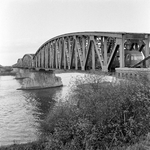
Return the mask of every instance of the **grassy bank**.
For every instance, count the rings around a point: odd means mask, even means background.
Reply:
[[[45,149],[45,141],[39,140],[40,141],[30,142],[32,143],[20,144],[15,144],[8,146],[4,146],[0,147],[0,150],[40,150]]]
[[[48,142],[46,141],[35,141],[37,142],[33,142],[24,144],[15,144],[10,146],[6,146],[0,147],[0,150],[57,150],[57,147],[53,148],[48,148]],[[111,149],[112,148],[106,150],[149,150],[150,148],[150,135],[148,134],[146,134],[148,135],[143,138],[138,142],[132,145],[122,146],[117,146]],[[102,150],[104,149],[100,149],[98,150]],[[72,150],[71,148],[70,150]]]
[[[71,87],[75,94],[69,100],[64,103],[60,103],[53,108],[49,113],[42,126],[44,131],[46,134],[42,136],[43,141],[39,141],[31,143],[24,145],[16,145],[10,148],[15,149],[28,149],[63,150],[145,150],[150,148],[150,134],[149,136],[150,128],[150,88],[149,81],[145,77],[141,77],[141,80],[133,80],[127,81],[123,80],[119,82],[112,82],[104,81],[104,78],[99,76],[94,75],[92,76],[88,75],[83,77],[78,77],[74,82],[74,86]]]

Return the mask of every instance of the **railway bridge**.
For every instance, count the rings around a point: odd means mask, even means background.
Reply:
[[[124,68],[124,67],[135,68],[137,67],[137,63],[142,68],[148,68],[150,65],[149,57],[150,53],[150,34],[146,33],[136,33],[114,32],[77,32],[75,33],[71,33],[60,35],[50,39],[41,45],[37,51],[33,54],[25,54],[22,59],[21,57],[13,67],[24,69],[30,69],[38,71],[42,70],[46,71],[59,70],[67,70],[65,71],[74,70],[80,70],[84,71],[89,70],[100,70],[106,72],[116,69],[117,70]],[[143,56],[142,60],[138,59],[139,55],[136,54],[139,53]],[[134,57],[134,53],[137,57]]]

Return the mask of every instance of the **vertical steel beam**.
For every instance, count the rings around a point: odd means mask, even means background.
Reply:
[[[52,40],[52,46],[51,44],[52,48],[51,46],[51,52],[52,56],[51,58],[52,62],[51,60],[52,66],[53,69],[54,67],[54,44]]]
[[[43,64],[44,66],[43,61],[44,63],[44,58],[43,47],[41,50],[41,67],[43,70]]]
[[[85,70],[85,45],[86,41],[85,43],[85,38],[86,37],[82,36],[82,46],[81,44],[82,51],[82,55],[83,65],[82,70]]]
[[[45,48],[45,67],[47,70],[48,66],[48,45],[46,45]]]
[[[44,45],[42,50],[43,56],[43,65],[42,67],[44,70],[45,66],[45,47]]]
[[[32,68],[36,68],[37,66],[37,57],[35,56],[33,60],[33,64]]]
[[[39,68],[41,68],[41,49],[39,52],[40,64]]]
[[[107,61],[108,63],[107,50],[107,39],[108,38],[104,37],[103,45],[104,57],[104,63],[103,61],[104,66],[102,66],[102,71],[107,72],[108,72],[108,68]]]
[[[47,68],[49,68],[49,46],[48,48],[49,44],[48,42],[47,45]]]
[[[38,66],[40,69],[41,65],[41,55],[40,50],[38,54],[39,60],[39,64]]]
[[[52,68],[52,42],[50,42],[50,68]]]
[[[38,67],[38,63],[37,54],[34,59],[35,59],[36,62],[35,67],[36,69]]]
[[[67,41],[65,43],[65,51],[67,64],[68,68],[66,69],[70,69],[70,58],[69,45],[69,37],[67,37]]]
[[[45,68],[45,50],[46,46],[44,44],[43,51],[43,68]]]
[[[41,67],[43,70],[44,64],[44,52],[42,47],[41,52]]]
[[[31,68],[31,61],[28,55],[29,60],[28,58],[28,68]]]
[[[50,51],[49,49],[50,55],[49,54],[50,57],[50,63],[49,64],[51,69],[52,67],[52,43],[50,41],[49,47]]]
[[[53,68],[56,68],[56,40],[54,40],[53,43]]]
[[[77,45],[76,47],[77,43],[76,37],[74,37],[75,41],[75,48],[74,46],[75,50],[74,48],[75,52],[75,69],[78,70],[78,58]]]
[[[40,68],[40,62],[41,64],[40,60],[41,62],[40,58],[41,60],[40,55],[40,50],[38,53],[38,68]]]
[[[42,49],[40,51],[40,59],[41,63],[40,64],[40,68],[42,68],[43,64],[43,60]]]
[[[48,68],[50,68],[50,43],[48,43]]]
[[[126,35],[122,34],[122,39],[120,41],[119,54],[120,52],[120,68],[121,68],[125,67],[124,54],[124,48],[125,36]]]
[[[52,56],[53,58],[52,49],[52,42],[50,42],[50,68],[52,68],[52,63],[53,59]]]
[[[95,50],[94,43],[93,42],[95,41],[91,41],[91,45],[92,55],[92,70],[95,70]]]
[[[44,68],[46,69],[47,68],[46,65],[46,58],[47,60],[46,56],[47,58],[46,53],[46,44],[44,47]]]
[[[44,50],[44,64],[45,64],[44,68],[47,69],[47,45],[45,45]]]
[[[37,69],[39,66],[39,58],[38,54],[39,56],[39,52],[36,56],[37,58]]]
[[[36,57],[35,57],[33,58],[32,59],[32,64],[31,68],[35,68],[36,66]]]
[[[71,63],[71,46],[70,37],[68,37],[68,53],[69,57],[68,60],[69,58],[68,62],[69,60],[68,64],[68,68],[70,71]]]
[[[61,41],[61,39],[59,39],[59,46],[58,44],[59,48],[58,46],[59,50],[59,69],[61,69],[62,63],[62,49],[61,44],[62,46]]]
[[[52,60],[52,68],[54,68],[54,41],[52,41],[52,50],[51,48],[52,52],[52,58],[51,56]]]
[[[36,56],[32,59],[33,63],[32,68],[36,68]]]
[[[104,37],[104,66],[107,66],[107,58],[108,60],[107,55],[107,39],[108,38]]]
[[[85,63],[86,53],[85,55],[86,48],[85,50],[86,46],[86,41],[84,40],[86,40],[84,36],[82,36],[82,47],[83,57],[82,55],[83,58],[84,66],[83,70],[85,70]]]
[[[66,40],[67,39],[63,38],[63,46],[62,44],[63,50],[63,55],[64,65],[64,69],[66,69]]]
[[[49,46],[49,57],[50,55],[49,59],[50,57],[50,63],[49,61],[50,67],[51,69],[52,67],[52,46],[50,41]]]
[[[147,39],[144,40],[145,44],[145,57],[148,57],[150,54],[150,50],[149,46],[150,42],[150,35],[145,35],[145,38]],[[150,61],[148,59],[146,62],[146,67],[150,67],[149,64],[150,66]]]
[[[38,55],[40,54],[37,54],[36,58],[37,56],[37,69],[39,66],[39,56]]]
[[[101,36],[101,53],[104,54],[104,38],[105,37]]]
[[[56,69],[58,69],[58,38],[55,43],[55,59]]]
[[[58,69],[60,69],[60,62],[61,64],[60,59],[60,54],[61,56],[60,51],[60,47],[59,49],[60,45],[59,47],[60,43],[60,39],[58,39],[57,48],[58,46],[58,52],[57,57],[58,55]]]

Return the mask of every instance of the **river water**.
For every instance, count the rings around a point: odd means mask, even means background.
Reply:
[[[56,76],[60,76],[64,85],[63,87],[47,89],[37,90],[30,90],[26,91],[16,90],[16,89],[21,87],[22,81],[23,80],[17,80],[12,76],[0,76],[0,146],[5,145],[7,145],[17,143],[24,143],[33,141],[38,139],[41,133],[40,126],[41,121],[45,118],[49,111],[59,100],[64,100],[65,102],[66,97],[71,94],[70,88],[69,88],[71,80],[79,75],[79,76],[83,76],[83,74],[75,73],[65,73],[63,74],[59,74]]]

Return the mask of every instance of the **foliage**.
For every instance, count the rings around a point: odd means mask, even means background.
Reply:
[[[140,136],[146,135],[150,130],[150,116],[149,111],[150,101],[150,88],[144,78],[140,81],[132,80],[128,81],[124,80],[109,82],[105,76],[98,76],[94,75],[92,76],[78,77],[74,85],[76,85],[72,88],[76,94],[75,94],[73,99],[67,102],[55,107],[55,109],[51,111],[44,125],[47,126],[48,137],[47,148],[52,149],[65,149],[72,150],[81,149],[85,150],[110,149],[117,146],[131,145],[138,142]]]

